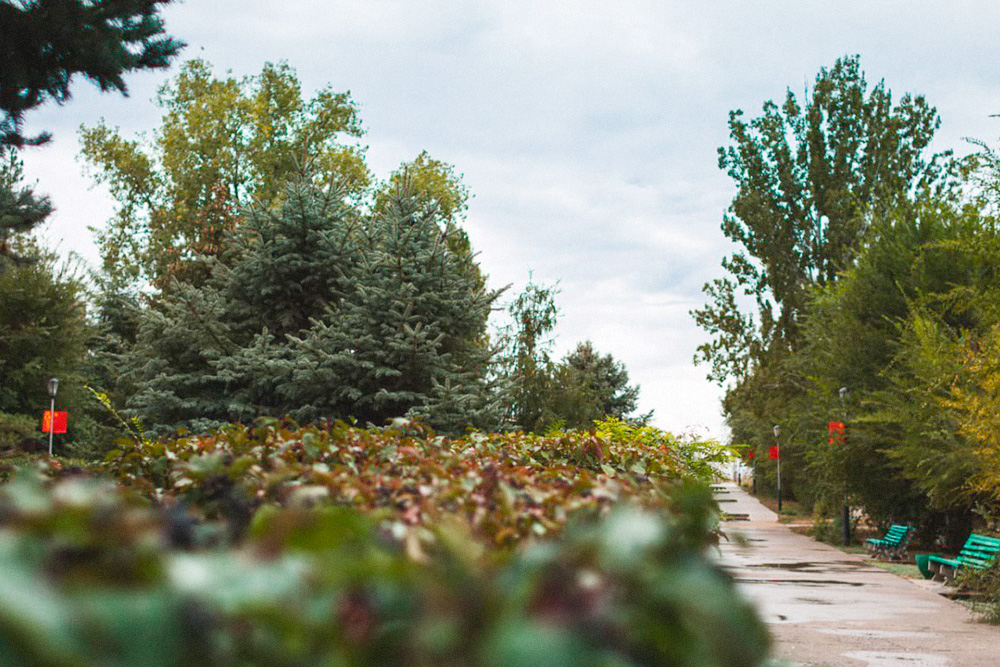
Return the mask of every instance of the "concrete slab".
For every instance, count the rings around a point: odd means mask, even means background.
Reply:
[[[737,500],[724,506],[726,512],[748,513],[750,520],[722,524],[730,539],[721,541],[719,552],[720,563],[732,574],[741,590],[756,603],[775,640],[776,657],[802,667],[1000,667],[1000,628],[976,622],[972,614],[964,607],[937,594],[935,590],[866,564],[863,559],[797,534],[777,522],[777,516],[734,484],[723,484],[727,499]]]

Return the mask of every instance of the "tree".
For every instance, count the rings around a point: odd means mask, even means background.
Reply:
[[[942,179],[947,154],[927,156],[927,148],[940,122],[936,112],[921,96],[904,95],[896,106],[884,81],[869,89],[857,57],[839,59],[831,69],[820,69],[813,88],[801,101],[789,90],[782,106],[770,101],[763,105],[763,115],[747,123],[739,109],[730,113],[729,126],[732,144],[719,150],[719,165],[734,180],[738,191],[721,225],[725,235],[743,248],[721,262],[730,276],[705,285],[711,303],[693,313],[697,323],[714,337],[700,348],[695,361],[711,364],[710,378],[719,382],[743,380],[772,354],[796,348],[799,338],[799,318],[811,288],[835,281],[840,272],[850,267],[867,234],[871,221],[931,190],[943,195],[947,185]],[[738,293],[754,298],[757,314],[743,314],[738,307]]]
[[[80,0],[36,0],[29,2],[2,0],[0,4],[0,62],[5,63],[0,73],[0,146],[19,146],[44,143],[50,139],[48,133],[26,138],[22,132],[24,114],[51,100],[61,104],[71,98],[70,86],[75,75],[83,75],[104,91],[128,92],[123,75],[133,71],[166,67],[184,44],[166,35],[159,13],[162,5],[170,4],[171,0],[117,0],[113,2]]]
[[[36,196],[29,187],[22,185],[23,175],[23,164],[13,148],[0,147],[0,275],[13,263],[22,263],[28,259],[17,254],[14,249],[18,242],[19,236],[31,230],[44,221],[53,212],[49,198]]]
[[[370,196],[371,177],[363,160],[364,148],[356,143],[363,133],[355,104],[348,94],[325,88],[306,101],[294,70],[287,63],[266,64],[259,75],[241,78],[214,76],[208,62],[195,59],[184,64],[177,76],[160,89],[156,102],[164,111],[161,125],[149,140],[129,139],[102,123],[81,130],[82,153],[96,182],[107,184],[118,205],[115,216],[98,237],[106,271],[118,279],[147,280],[162,289],[174,278],[195,283],[207,279],[205,258],[220,257],[225,240],[243,221],[242,211],[253,205],[269,208],[279,205],[289,183],[309,177],[319,186],[333,186],[354,202]]]
[[[960,341],[981,330],[992,319],[977,305],[984,289],[991,289],[989,263],[969,252],[967,244],[996,234],[991,222],[973,210],[926,202],[875,222],[870,240],[853,266],[840,280],[817,291],[805,311],[801,345],[791,362],[798,377],[808,378],[808,389],[793,410],[785,408],[785,416],[797,411],[813,479],[830,479],[826,489],[817,489],[817,495],[848,493],[874,520],[955,520],[971,507],[961,488],[969,473],[968,447],[942,402],[960,369]],[[823,417],[843,419],[845,409],[850,412],[847,442],[831,447],[824,432]],[[836,402],[838,388],[849,387],[851,397],[845,406]]]
[[[735,443],[744,443],[760,451],[774,441],[772,426],[780,423],[785,443],[820,441],[823,423],[814,409],[823,404],[823,415],[834,414],[836,386],[820,400],[809,395],[817,389],[796,358],[804,343],[803,322],[808,304],[818,291],[836,284],[872,240],[874,226],[888,217],[908,212],[928,201],[955,203],[959,194],[949,153],[929,154],[928,147],[939,124],[937,113],[922,96],[904,95],[896,104],[885,82],[869,87],[856,56],[839,60],[829,69],[822,69],[801,100],[789,90],[783,103],[766,102],[761,116],[747,122],[739,109],[729,115],[730,145],[719,150],[719,164],[732,178],[738,190],[722,222],[723,232],[741,248],[721,262],[729,275],[706,284],[704,290],[711,301],[691,314],[712,339],[699,347],[695,361],[710,364],[709,378],[727,387],[723,407]],[[804,447],[784,446],[783,488],[809,503],[822,487],[809,471],[808,451]],[[761,467],[759,478],[767,487],[769,467]],[[742,306],[750,298],[752,309]]]
[[[456,431],[482,421],[489,398],[484,378],[490,355],[485,334],[486,321],[497,294],[484,289],[470,252],[454,252],[450,238],[461,230],[411,190],[404,173],[385,205],[370,213],[339,190],[319,187],[311,178],[290,186],[275,208],[256,207],[220,257],[207,259],[208,277],[199,287],[174,279],[169,289],[143,316],[137,341],[126,365],[138,391],[129,399],[129,408],[163,430],[184,426],[200,430],[226,421],[246,421],[262,415],[290,415],[301,420],[350,417],[377,424],[408,414],[424,417],[435,427]]]
[[[596,420],[611,418],[643,425],[651,419],[652,412],[632,418],[638,404],[639,386],[630,385],[626,366],[609,354],[602,354],[595,350],[590,340],[580,343],[566,355],[556,370],[554,410],[569,428],[590,428]]]
[[[66,263],[59,264],[54,255],[41,249],[32,242],[23,240],[14,243],[14,251],[30,261],[13,265],[0,275],[0,412],[36,415],[48,405],[47,380],[54,376],[63,379],[60,399],[63,404],[74,401],[80,378],[88,332],[85,317],[83,286]]]
[[[503,403],[501,422],[506,428],[514,428],[528,432],[538,432],[554,420],[549,404],[553,385],[553,364],[551,356],[552,339],[551,334],[557,321],[558,311],[555,301],[558,287],[539,285],[531,281],[507,307],[510,323],[500,332],[500,352],[497,371],[502,383]]]
[[[91,80],[103,91],[128,92],[123,75],[136,70],[165,67],[184,45],[165,35],[159,7],[172,0],[124,0],[94,2],[87,0],[35,0],[31,2],[0,0],[0,125],[0,160],[15,161],[14,149],[46,143],[51,138],[47,132],[29,138],[22,133],[25,114],[51,100],[61,104],[69,100],[72,80],[78,73]],[[10,261],[19,259],[10,253],[12,235],[26,232],[43,222],[53,210],[48,197],[35,195],[30,188],[11,189],[9,185],[0,184],[0,272]]]
[[[559,362],[553,361],[551,333],[557,321],[558,311],[555,301],[558,288],[529,282],[524,291],[508,305],[509,325],[501,331],[497,369],[503,404],[501,426],[537,433],[557,426],[563,428],[592,428],[595,421],[603,419],[625,420],[637,425],[645,425],[652,416],[652,412],[636,417],[632,416],[637,406],[639,387],[629,385],[627,369],[610,355],[601,355],[589,341],[580,343]]]

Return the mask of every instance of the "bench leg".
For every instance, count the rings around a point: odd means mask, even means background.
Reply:
[[[953,567],[948,565],[937,563],[931,563],[932,570],[935,564],[938,566],[937,570],[933,578],[934,581],[942,582],[947,584],[954,580],[956,569]]]

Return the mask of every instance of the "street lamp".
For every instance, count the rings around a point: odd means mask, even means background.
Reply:
[[[847,486],[846,476],[845,479],[845,489],[844,502],[842,508],[842,534],[844,546],[849,546],[851,541],[850,516],[850,508],[848,503]],[[846,407],[846,397],[849,392],[849,388],[845,386],[840,388],[838,392],[840,399],[846,431],[847,414]]]
[[[780,452],[780,425],[774,425],[773,430],[775,438],[777,450],[776,465],[777,463],[777,507],[779,515],[780,515],[782,508],[781,479],[781,468],[780,463],[781,459]]]
[[[53,438],[55,422],[55,400],[57,393],[60,379],[52,377],[48,383],[48,392],[51,400],[50,404],[49,423],[49,453],[50,459],[53,455]]]

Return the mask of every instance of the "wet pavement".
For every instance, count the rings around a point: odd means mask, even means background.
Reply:
[[[738,516],[746,513],[748,520],[725,522],[722,529],[731,537],[720,544],[721,561],[747,597],[755,601],[775,640],[775,655],[789,664],[804,667],[1000,667],[1000,627],[978,623],[965,607],[936,594],[939,584],[907,580],[865,563],[861,556],[852,555],[798,534],[777,523],[777,516],[734,484],[721,484],[717,496],[725,512]]]

